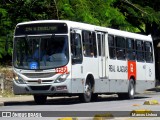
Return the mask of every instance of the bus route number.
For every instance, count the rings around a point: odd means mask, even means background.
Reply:
[[[56,73],[62,74],[67,73],[68,73],[68,71],[67,66],[63,66],[65,67],[58,68],[56,69]]]

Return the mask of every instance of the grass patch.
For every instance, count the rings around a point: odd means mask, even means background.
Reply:
[[[0,96],[3,97],[14,97],[15,96],[13,92],[13,91],[8,90],[4,90],[2,94],[2,91],[0,91]]]
[[[6,67],[0,66],[0,97],[13,97],[14,96],[12,88],[13,86],[12,87],[13,83],[12,85],[13,76],[13,72],[11,67]]]

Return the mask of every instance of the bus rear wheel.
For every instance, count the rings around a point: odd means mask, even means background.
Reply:
[[[92,87],[90,82],[86,82],[85,86],[84,90],[85,88],[84,93],[80,94],[79,97],[81,102],[85,102],[86,103],[91,101],[92,95]]]
[[[119,93],[118,95],[119,99],[134,99],[135,93],[135,84],[133,79],[130,79],[128,89],[128,93]]]
[[[46,95],[34,95],[34,100],[36,104],[40,104],[41,105],[46,103],[47,97]]]
[[[135,84],[133,79],[131,79],[129,83],[128,96],[129,99],[134,99],[135,91]]]

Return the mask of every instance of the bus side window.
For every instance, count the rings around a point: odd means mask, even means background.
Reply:
[[[139,62],[143,62],[144,60],[144,48],[143,41],[140,40],[136,40],[136,49],[137,61]]]
[[[117,36],[115,37],[116,43],[116,51],[117,59],[122,60],[124,60],[126,58],[125,51],[125,38],[123,37]]]
[[[96,45],[94,41],[96,41],[94,34],[90,31],[83,30],[82,33],[83,47],[83,52],[85,57],[91,57],[95,56],[95,53],[97,56],[97,52],[94,52],[98,50],[94,50],[96,47]]]
[[[135,49],[134,43],[134,39],[128,38],[126,38],[126,56],[128,60],[135,60],[136,55],[135,51],[134,47]]]
[[[97,57],[97,49],[96,36],[95,32],[92,32],[92,36],[93,44],[93,49],[94,57]]]
[[[112,35],[108,35],[108,39],[109,49],[109,55],[111,59],[115,59],[116,57],[115,43],[114,36]]]
[[[97,38],[98,46],[98,53],[100,57],[101,55],[101,34],[97,34]]]
[[[74,64],[77,63],[82,63],[82,49],[81,38],[80,34],[76,33],[71,33],[71,49],[72,57],[72,61]]]
[[[144,42],[145,54],[145,58],[146,62],[150,62],[148,63],[153,62],[153,58],[152,49],[152,43],[150,42]]]

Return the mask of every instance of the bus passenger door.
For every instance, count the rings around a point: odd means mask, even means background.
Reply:
[[[74,28],[71,32],[70,36],[71,46],[71,59],[72,59],[71,63],[72,61],[71,66],[71,82],[72,80],[71,84],[72,88],[71,86],[72,93],[82,93],[83,91],[82,87],[83,88],[82,80],[83,76],[83,63],[82,65],[83,60],[82,47],[81,32],[81,30],[76,30],[78,29],[74,30]]]
[[[99,57],[99,61],[98,59],[99,63],[99,77],[101,78],[105,78],[106,76],[106,67],[105,52],[105,34],[103,33],[98,33],[97,36],[98,45]]]

